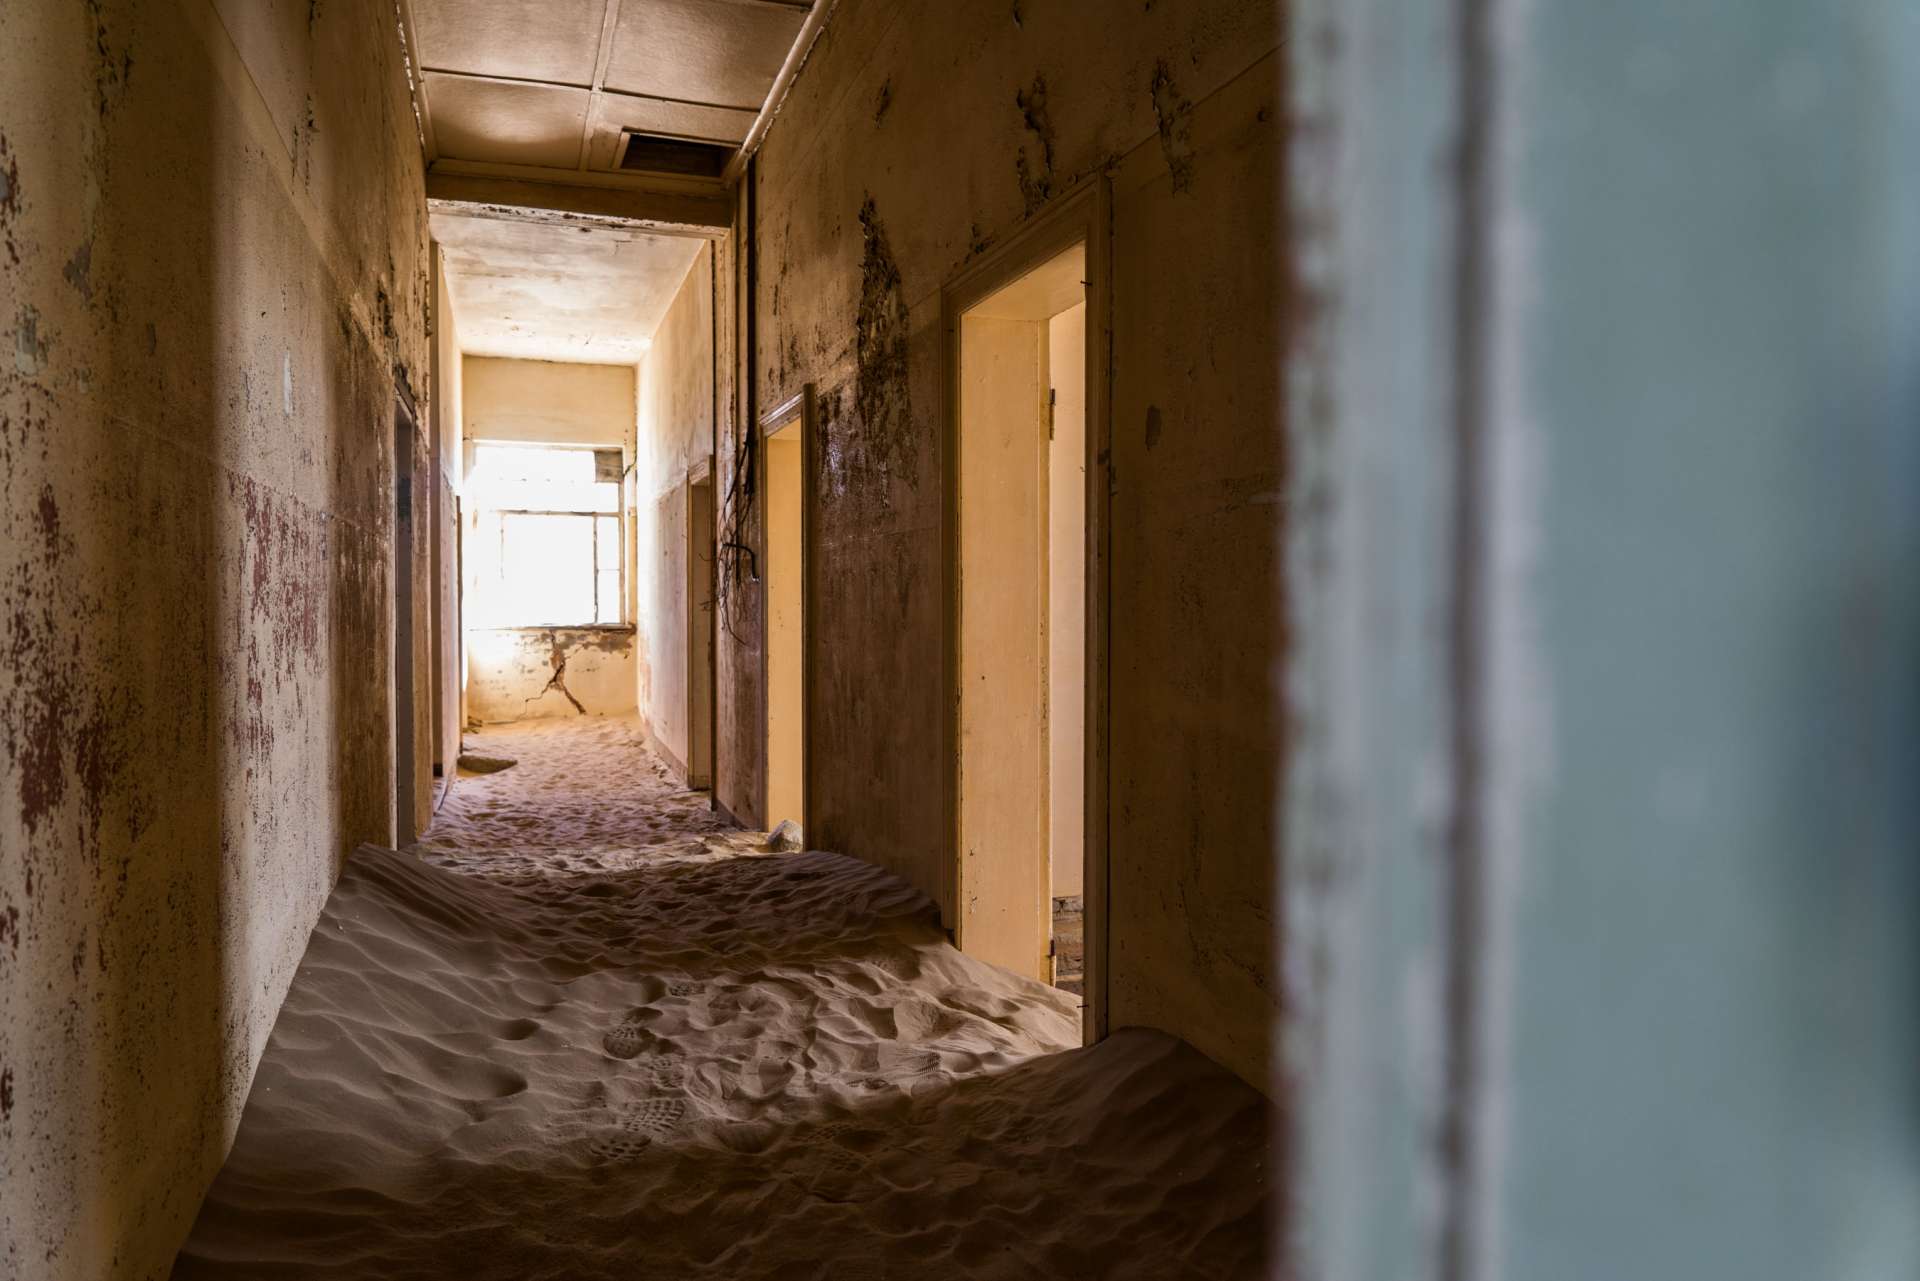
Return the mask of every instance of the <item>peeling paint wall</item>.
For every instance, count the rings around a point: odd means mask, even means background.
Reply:
[[[624,628],[584,628],[494,629],[470,631],[467,635],[472,661],[467,710],[472,718],[487,724],[554,717],[623,715],[633,712],[633,632]]]
[[[817,382],[821,398],[815,627],[813,843],[867,858],[944,897],[941,713],[940,286],[1083,176],[1106,172],[1113,182],[1111,808],[1111,1020],[1169,1029],[1265,1088],[1278,998],[1271,903],[1276,877],[1275,789],[1283,732],[1278,660],[1286,646],[1275,596],[1283,472],[1278,375],[1284,293],[1278,233],[1282,107],[1279,14],[1269,0],[920,5],[842,0],[757,157],[756,410]]]
[[[736,189],[735,219],[726,239],[716,246],[716,276],[723,284],[715,290],[716,367],[729,371],[717,407],[714,465],[716,524],[715,768],[713,801],[725,812],[750,825],[761,820],[760,766],[763,754],[760,596],[751,578],[759,541],[753,503],[759,480],[748,464],[754,455],[744,448],[753,418],[753,398],[748,374],[747,239],[749,183]]]
[[[258,1054],[340,859],[357,841],[386,839],[393,791],[389,638],[395,380],[425,390],[428,281],[418,139],[390,8],[367,0],[148,3],[34,0],[0,7],[0,371],[0,1011],[0,1275],[93,1279],[163,1275],[232,1134]]]
[[[712,248],[703,247],[660,325],[640,371],[635,517],[637,548],[635,561],[641,653],[637,671],[639,712],[655,740],[683,771],[689,761],[689,544],[687,480],[691,469],[711,458],[713,434]]]

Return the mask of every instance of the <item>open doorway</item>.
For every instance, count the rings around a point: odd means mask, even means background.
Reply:
[[[765,825],[771,829],[788,820],[805,830],[805,521],[804,398],[797,398],[783,412],[768,416],[763,435],[764,521],[766,629],[765,642],[766,682]]]
[[[1088,331],[1098,306],[1105,247],[1097,240],[1099,191],[1085,188],[1022,237],[948,287],[944,301],[949,345],[947,570],[952,612],[948,643],[954,936],[962,951],[1082,995],[1089,1040],[1101,1035],[1105,996],[1099,987],[1105,885],[1104,698],[1104,474],[1100,469],[1105,377],[1104,340]]]
[[[403,401],[397,400],[394,419],[394,449],[395,465],[392,570],[394,587],[392,692],[395,782],[393,837],[395,848],[406,846],[417,837],[414,756],[415,745],[414,680],[412,467],[414,435],[412,417]]]
[[[688,674],[687,678],[689,739],[688,754],[689,785],[694,788],[711,788],[713,776],[714,685],[713,681],[715,524],[710,463],[703,463],[687,484],[687,524]]]

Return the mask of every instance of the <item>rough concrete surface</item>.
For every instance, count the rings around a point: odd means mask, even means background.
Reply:
[[[0,847],[0,1274],[39,1278],[148,1277],[164,1271],[226,1149],[255,1064],[310,927],[348,848],[388,834],[392,788],[388,651],[395,381],[425,394],[425,224],[417,138],[389,9],[361,0],[325,4],[91,1],[0,6],[0,174]]]
[[[939,899],[948,891],[942,836],[941,660],[940,287],[970,260],[1087,174],[1111,174],[1114,200],[1111,666],[1111,1020],[1172,1030],[1266,1089],[1271,1061],[1267,1032],[1278,1005],[1271,896],[1275,882],[1274,791],[1282,733],[1276,559],[1282,466],[1276,422],[1283,285],[1274,209],[1281,207],[1282,102],[1278,15],[1270,2],[917,6],[842,0],[757,157],[757,406],[763,409],[814,381],[822,391],[815,554],[824,566],[808,625],[815,629],[812,843],[874,860]],[[722,640],[721,661],[746,663],[752,647]],[[736,725],[721,753],[758,750]],[[1196,616],[1214,620],[1204,641],[1193,630]],[[943,180],[925,181],[934,154]]]
[[[490,724],[555,717],[621,715],[634,708],[634,633],[626,627],[476,629],[467,633],[470,661],[467,703],[469,719]]]
[[[711,456],[713,419],[712,253],[705,247],[688,270],[664,316],[639,371],[635,493],[636,552],[634,562],[640,619],[639,711],[648,728],[670,756],[683,766],[689,761],[688,644],[688,530],[687,481],[690,470]]]

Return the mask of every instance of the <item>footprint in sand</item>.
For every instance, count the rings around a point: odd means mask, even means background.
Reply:
[[[603,1050],[611,1057],[622,1060],[631,1060],[646,1052],[664,1044],[659,1037],[637,1022],[630,1019],[607,1032],[603,1037]]]
[[[652,1146],[652,1139],[645,1134],[632,1134],[621,1131],[595,1137],[589,1145],[589,1151],[599,1160],[611,1163],[623,1163],[637,1159]]]
[[[649,1140],[670,1138],[682,1131],[686,1108],[684,1100],[669,1098],[653,1098],[632,1106],[623,1120],[623,1127],[630,1131],[648,1136]]]

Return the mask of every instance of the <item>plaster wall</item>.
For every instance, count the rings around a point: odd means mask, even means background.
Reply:
[[[464,719],[465,651],[461,621],[462,580],[459,515],[464,441],[462,410],[463,364],[457,321],[444,270],[435,271],[436,307],[433,317],[434,359],[432,390],[436,456],[435,477],[439,506],[435,518],[437,560],[435,570],[437,615],[432,632],[438,647],[439,684],[436,716],[438,739],[435,759],[440,763],[445,783],[453,780]]]
[[[419,144],[390,10],[368,0],[62,4],[36,0],[0,9],[0,474],[0,935],[0,1274],[55,1280],[162,1277],[232,1136],[254,1067],[316,914],[348,849],[387,837],[393,789],[390,579],[395,380],[425,390],[429,288]],[[428,441],[415,438],[416,471],[425,472]]]
[[[691,265],[660,325],[640,369],[635,485],[639,662],[637,666],[639,711],[650,733],[684,774],[691,758],[690,681],[689,472],[711,456],[713,429],[713,248],[707,244]]]
[[[633,635],[630,628],[578,628],[476,629],[466,635],[472,654],[472,673],[468,693],[469,716],[486,724],[555,717],[624,715],[633,712]]]
[[[1113,180],[1113,314],[1093,320],[1115,363],[1111,429],[1113,634],[1110,661],[1111,1022],[1167,1028],[1266,1089],[1279,988],[1274,955],[1275,791],[1282,753],[1281,629],[1271,587],[1278,577],[1283,469],[1278,370],[1285,294],[1275,209],[1284,206],[1279,156],[1283,133],[1279,14],[1269,0],[942,6],[842,0],[755,160],[756,406],[771,405],[811,380],[821,388],[816,693],[813,843],[876,861],[935,896],[953,921],[943,840],[941,715],[940,288],[978,251],[1015,231],[1028,214],[1084,176],[1105,172]],[[941,182],[926,182],[926,156],[940,157]]]
[[[463,361],[462,420],[465,440],[608,446],[626,445],[634,413],[636,379],[634,367],[490,357],[468,357]]]

